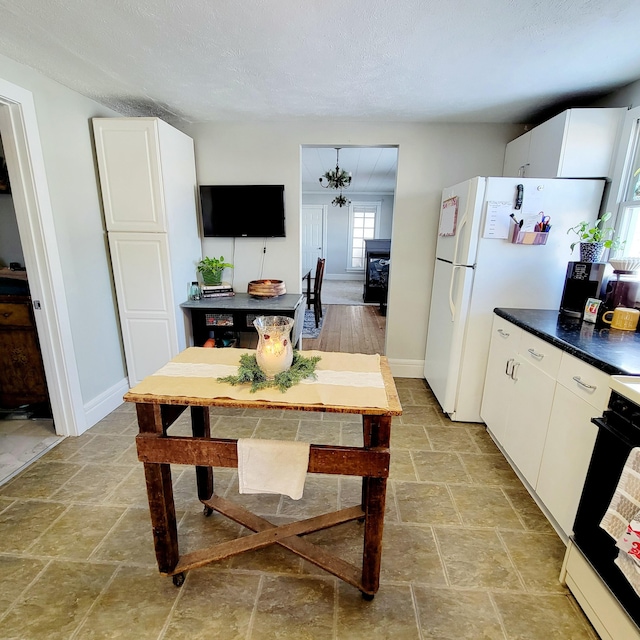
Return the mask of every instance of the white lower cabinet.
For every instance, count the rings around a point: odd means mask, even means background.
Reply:
[[[514,364],[521,336],[522,330],[498,316],[494,317],[486,377],[481,408],[481,416],[496,439],[503,441],[507,426],[507,413],[515,382],[511,375],[511,368]]]
[[[564,353],[556,387],[538,481],[535,491],[567,537],[572,534],[573,524],[597,434],[597,427],[590,421],[594,417],[601,416],[607,404],[609,394],[608,375],[568,354]]]
[[[551,517],[567,538],[572,532],[573,523],[597,433],[597,427],[591,423],[591,418],[602,414],[609,398],[608,375],[495,315],[481,411],[481,415],[494,439]]]

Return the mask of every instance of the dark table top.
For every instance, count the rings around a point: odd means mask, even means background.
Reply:
[[[254,310],[269,311],[294,311],[302,302],[304,298],[302,294],[284,294],[276,297],[268,298],[257,298],[245,293],[237,293],[233,296],[225,297],[203,298],[197,301],[187,301],[179,305],[183,308],[204,310],[211,309],[223,309],[231,311],[250,311]]]
[[[557,311],[547,310],[497,308],[493,311],[499,316],[511,322],[545,341],[609,374],[640,375],[640,333],[635,331],[626,331],[611,329],[607,326],[596,325],[562,315]]]

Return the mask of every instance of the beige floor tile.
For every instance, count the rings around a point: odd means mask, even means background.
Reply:
[[[549,522],[526,489],[521,484],[520,488],[516,485],[503,487],[503,491],[509,500],[523,522],[526,529],[534,531],[552,533],[554,530]]]
[[[47,452],[41,459],[41,462],[50,462],[56,460],[67,460],[78,451],[91,441],[95,436],[88,431],[80,436],[74,437],[67,437],[55,447]]]
[[[252,436],[257,426],[259,418],[254,417],[224,416],[218,418],[216,422],[212,425],[211,432],[212,437],[223,438],[247,438]]]
[[[392,426],[390,442],[392,449],[414,449],[431,450],[432,448],[428,438],[424,427],[418,424],[408,425],[401,424]]]
[[[403,413],[399,420],[400,424],[406,425],[411,424],[417,424],[425,426],[431,425],[436,426],[442,426],[442,414],[437,407],[430,405],[403,406]]]
[[[80,629],[77,637],[83,640],[104,640],[114,638],[129,638],[137,640],[156,640],[164,626],[173,605],[179,593],[171,579],[161,576],[154,570],[132,567],[121,567],[113,580],[102,594]]]
[[[470,426],[466,429],[481,453],[494,454],[500,453],[497,446],[488,433],[484,424],[480,425]]]
[[[521,487],[522,484],[513,470],[507,461],[501,453],[491,454],[479,454],[461,453],[460,456],[463,462],[465,468],[471,477],[474,483],[498,485],[512,487]]]
[[[30,466],[23,472],[0,489],[0,494],[6,497],[19,498],[50,498],[57,490],[82,469],[82,465],[55,461],[51,462],[40,460]]]
[[[428,483],[395,482],[395,494],[401,521],[407,523],[414,523],[448,525],[460,525],[461,521],[457,511],[445,484]]]
[[[143,465],[140,463],[129,471],[125,470],[125,474],[124,478],[110,493],[105,495],[102,504],[111,504],[116,505],[148,507],[148,500]]]
[[[201,510],[186,512],[180,520],[178,530],[178,538],[180,554],[189,553],[198,550],[207,548],[219,543],[234,539],[240,536],[242,526],[215,512],[206,517]],[[229,566],[230,560],[224,560],[211,565],[219,568]]]
[[[130,470],[126,467],[106,466],[92,463],[86,465],[59,489],[50,496],[57,501],[64,502],[82,502],[99,503],[105,501],[116,487],[126,478]]]
[[[324,530],[315,532],[305,536],[305,540],[324,548],[331,553],[361,569],[362,565],[364,528],[363,523],[352,521]],[[302,564],[302,572],[327,576],[327,572],[305,560]]]
[[[434,529],[449,581],[452,586],[466,588],[524,590],[516,570],[501,540],[494,530],[449,528],[435,527]]]
[[[66,505],[60,503],[29,500],[31,501],[18,501],[9,507],[0,514],[0,552],[15,553],[24,551],[50,526],[52,522],[64,512]]]
[[[83,560],[87,560],[93,551],[124,512],[125,507],[115,507],[84,505],[71,505],[69,509],[28,549],[31,554]],[[83,536],[78,536],[79,531],[83,532]]]
[[[236,474],[225,493],[224,497],[242,506],[252,512],[259,515],[266,516],[277,516],[282,496],[274,494],[240,494],[239,491],[237,474]]]
[[[566,593],[566,589],[559,581],[560,572],[566,548],[561,539],[554,533],[542,533],[501,531],[500,535],[507,547],[514,563],[524,581],[527,590],[535,592],[547,592]]]
[[[579,612],[569,596],[555,595],[538,595],[503,593],[494,593],[493,597],[502,618],[508,640],[596,640],[597,637],[583,615]]]
[[[153,539],[152,527],[148,508],[142,508],[130,507],[118,523],[103,540],[92,556],[92,560],[113,561],[146,565],[153,567],[157,567]],[[178,522],[183,514],[177,514]]]
[[[4,640],[67,640],[77,628],[93,603],[107,583],[115,570],[113,566],[83,563],[53,562],[30,588],[0,623],[0,637]]]
[[[40,559],[5,556],[0,556],[0,616],[18,599],[20,595],[46,566],[47,561]]]
[[[502,527],[508,529],[524,529],[521,521],[500,487],[495,487],[471,485],[450,485],[450,489],[458,510],[461,514],[464,525],[478,527]]]
[[[334,600],[335,580],[307,577],[282,577],[264,576],[251,631],[250,640],[334,640]]]
[[[434,585],[442,585],[446,584],[443,568],[431,528],[409,525],[385,524],[383,542],[381,580],[411,582]]]
[[[137,426],[137,417],[135,413],[131,412],[123,412],[121,413],[111,413],[91,428],[88,432],[94,435],[120,435],[124,432],[128,431],[131,427]]]
[[[444,640],[506,640],[501,625],[488,593],[480,591],[469,591],[446,588],[432,588],[416,586],[414,590],[423,639]]]
[[[339,594],[337,640],[386,640],[390,639],[399,640],[418,640],[419,636],[410,588],[406,586],[383,585],[372,601],[363,600],[361,593],[354,588],[344,583],[339,583]]]
[[[391,453],[389,478],[393,480],[412,481],[418,480],[417,478],[411,455],[409,450],[393,449]]]
[[[361,424],[353,422],[341,422],[341,437],[340,444],[343,446],[348,446],[363,447],[363,429]]]
[[[235,640],[246,637],[258,590],[260,579],[260,575],[246,575],[221,572],[204,568],[190,573],[183,587],[180,599],[172,614],[171,619],[163,640]]]
[[[122,436],[96,435],[86,446],[82,448],[82,461],[97,464],[113,464],[135,441],[133,436]],[[79,458],[79,451],[68,459],[71,462],[76,462]]]
[[[340,445],[341,428],[340,423],[330,423],[318,421],[301,420],[296,440],[318,444]]]
[[[425,429],[429,440],[434,451],[445,451],[468,452],[478,453],[478,450],[473,440],[466,429],[453,428],[449,427],[426,426]]]
[[[272,418],[266,418],[262,417],[259,421],[253,435],[253,438],[277,440],[295,440],[297,434],[300,421],[298,419]]]
[[[305,484],[303,497],[299,500],[294,500],[286,496],[282,496],[282,502],[278,511],[278,515],[289,516],[294,516],[298,518],[310,517],[337,510],[338,506],[338,478],[335,476],[322,476],[315,474],[311,474],[307,476]]]
[[[418,451],[413,450],[412,453],[414,464],[420,481],[439,482],[468,483],[471,479],[460,459],[459,454],[444,452]]]

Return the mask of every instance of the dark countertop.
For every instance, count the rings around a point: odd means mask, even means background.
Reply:
[[[493,311],[499,316],[535,335],[543,340],[609,374],[617,375],[621,374],[640,375],[640,333],[636,331],[626,331],[611,329],[607,326],[596,325],[562,315],[552,310],[497,308]]]

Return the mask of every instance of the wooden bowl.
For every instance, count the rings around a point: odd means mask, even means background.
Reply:
[[[248,286],[248,294],[254,297],[261,298],[268,298],[280,296],[286,293],[285,283],[281,280],[264,279],[262,280],[249,281]]]

